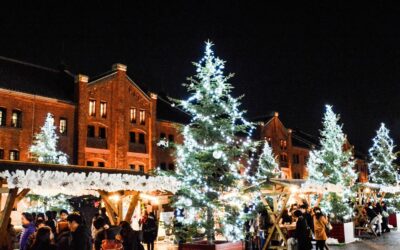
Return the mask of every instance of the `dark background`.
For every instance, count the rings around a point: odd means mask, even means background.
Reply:
[[[276,110],[287,127],[301,130],[317,135],[324,109],[324,104],[333,104],[335,111],[341,114],[344,130],[358,149],[365,151],[370,147],[372,138],[380,122],[385,122],[391,130],[392,137],[398,142],[400,134],[399,84],[400,78],[400,14],[398,6],[368,5],[330,4],[326,1],[306,2],[297,6],[285,1],[280,6],[255,4],[248,1],[187,1],[180,3],[173,1],[131,1],[124,3],[115,1],[107,5],[97,1],[87,5],[68,6],[64,4],[50,5],[37,3],[5,5],[0,6],[0,55],[14,58],[50,67],[56,67],[61,63],[67,64],[72,72],[93,76],[109,70],[113,63],[119,62],[128,65],[128,73],[134,81],[156,92],[164,92],[175,97],[184,98],[188,95],[181,85],[186,77],[195,74],[195,69],[190,62],[201,59],[205,40],[210,39],[215,43],[216,54],[227,61],[226,70],[237,74],[232,80],[235,96],[245,94],[242,107],[248,111],[248,117],[262,116]]]

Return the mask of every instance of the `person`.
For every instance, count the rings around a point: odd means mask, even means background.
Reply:
[[[378,236],[380,236],[382,231],[381,226],[380,220],[378,215],[374,209],[371,202],[368,202],[366,207],[365,209],[369,220],[371,225],[376,225],[376,231]]]
[[[311,234],[310,230],[311,230],[307,222],[307,220],[304,216],[303,212],[299,210],[294,211],[294,216],[297,217],[296,228],[295,233],[295,237],[297,241],[298,247],[298,249],[305,250],[310,250],[312,249],[311,238]]]
[[[324,250],[325,246],[325,243],[327,239],[326,225],[327,227],[328,222],[327,218],[323,215],[321,209],[318,207],[314,207],[313,212],[314,234],[316,242],[316,249],[319,250]]]
[[[35,219],[35,224],[36,222],[37,221],[45,221],[45,217],[44,213],[38,213]]]
[[[388,225],[388,221],[389,213],[388,213],[386,204],[383,200],[381,203],[382,211],[382,231],[385,232],[390,232],[390,229]]]
[[[21,220],[21,221],[23,228],[23,232],[21,233],[20,242],[20,250],[28,250],[29,244],[28,240],[33,233],[34,233],[36,229],[34,224],[32,215],[30,213],[24,212],[26,213],[22,213]]]
[[[35,239],[32,246],[28,249],[31,250],[56,250],[56,246],[53,242],[53,234],[51,228],[47,226],[45,226],[40,228],[39,228],[36,233]]]
[[[292,222],[292,216],[289,215],[289,213],[288,209],[285,208],[282,212],[282,216],[280,220],[280,223],[278,224],[291,224]]]
[[[124,248],[121,242],[117,239],[117,235],[118,235],[120,231],[120,227],[118,226],[112,226],[106,229],[105,229],[101,232],[99,232],[104,234],[104,240],[102,240],[101,245],[101,250],[123,250]]]
[[[155,217],[153,212],[152,211],[149,215],[146,211],[142,220],[143,241],[143,242],[147,244],[147,250],[154,250],[154,241],[156,240],[157,232],[157,227]]]
[[[122,221],[119,226],[120,226],[121,229],[120,234],[120,238],[121,238],[124,249],[125,250],[139,250],[139,244],[140,244],[138,232],[133,230],[130,224],[126,221]]]
[[[108,227],[108,225],[106,225],[105,220],[103,217],[100,216],[96,218],[96,219],[93,223],[93,225],[95,229],[94,236],[94,249],[96,250],[100,250],[101,248],[102,241],[105,239],[105,231]]]
[[[105,207],[102,207],[100,211],[100,216],[104,218],[105,222],[105,224],[110,226],[111,224],[109,217],[107,216],[106,209]]]
[[[310,212],[309,211],[309,206],[307,202],[305,201],[303,201],[303,203],[300,207],[300,211],[302,212],[304,217],[307,221],[308,225],[312,232],[313,234],[314,232],[314,225],[312,216]]]
[[[90,233],[88,229],[83,223],[83,221],[82,216],[76,213],[75,213],[68,215],[67,219],[69,228],[71,232],[70,236],[69,243],[70,250],[92,250],[92,246]]]
[[[65,231],[69,231],[67,218],[68,216],[68,211],[63,209],[59,212],[60,218],[58,222],[57,221],[56,230],[57,235],[58,235]]]

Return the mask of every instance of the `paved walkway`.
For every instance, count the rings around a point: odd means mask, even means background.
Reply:
[[[330,250],[382,250],[396,250],[400,249],[400,232],[397,231],[393,231],[389,233],[385,233],[381,236],[376,238],[366,239],[360,241],[345,245],[341,246],[330,246]]]
[[[329,246],[330,250],[400,250],[400,231],[391,231],[393,232],[383,234],[383,235],[377,238],[366,239],[356,242],[349,244],[337,246]],[[178,248],[172,244],[161,243],[155,245],[155,250],[174,250]]]

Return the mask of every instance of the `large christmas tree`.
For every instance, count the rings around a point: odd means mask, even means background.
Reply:
[[[66,154],[62,152],[57,150],[58,137],[56,133],[56,128],[54,125],[54,119],[52,115],[48,113],[43,127],[41,127],[41,132],[36,134],[35,135],[35,139],[33,143],[29,149],[29,151],[38,161],[43,163],[62,164],[66,165],[68,163]]]
[[[179,218],[180,231],[193,232],[200,232],[205,231],[209,243],[214,241],[216,231],[221,232],[229,240],[239,240],[243,238],[243,223],[241,219],[243,208],[243,201],[240,194],[242,185],[244,185],[244,176],[240,172],[248,162],[248,153],[252,148],[252,143],[249,137],[253,126],[243,118],[243,111],[239,110],[239,99],[231,96],[232,85],[228,81],[233,75],[224,76],[223,71],[225,62],[214,56],[211,43],[207,42],[204,56],[199,63],[195,63],[197,75],[188,79],[186,86],[191,96],[187,100],[177,101],[180,106],[193,117],[191,122],[182,129],[184,141],[182,145],[177,145],[177,167],[175,176],[182,184],[180,190],[176,193],[173,206],[183,212],[184,216]]]
[[[386,128],[384,123],[382,123],[376,135],[373,139],[373,146],[369,150],[369,154],[371,162],[368,165],[370,172],[370,178],[372,182],[380,184],[393,185],[397,184],[398,181],[397,176],[397,170],[393,161],[397,158],[393,152],[394,146],[393,141],[389,135],[389,130]]]
[[[346,137],[342,130],[342,125],[338,125],[339,116],[334,113],[331,106],[327,105],[323,120],[323,128],[320,135],[320,147],[311,151],[308,163],[307,163],[309,174],[309,180],[317,183],[324,184],[328,183],[335,184],[342,186],[344,190],[344,194],[339,194],[331,192],[325,194],[323,201],[320,203],[322,208],[328,213],[333,214],[338,218],[342,218],[350,214],[351,210],[348,201],[350,197],[351,188],[357,177],[353,169],[354,165],[353,154],[351,149],[344,150],[347,142]]]

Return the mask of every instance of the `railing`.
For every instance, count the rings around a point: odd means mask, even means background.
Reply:
[[[131,152],[142,153],[146,153],[146,146],[145,144],[129,143],[129,147],[128,151]]]
[[[102,138],[90,137],[87,138],[87,144],[86,142],[87,147],[94,148],[107,149],[107,140]]]

